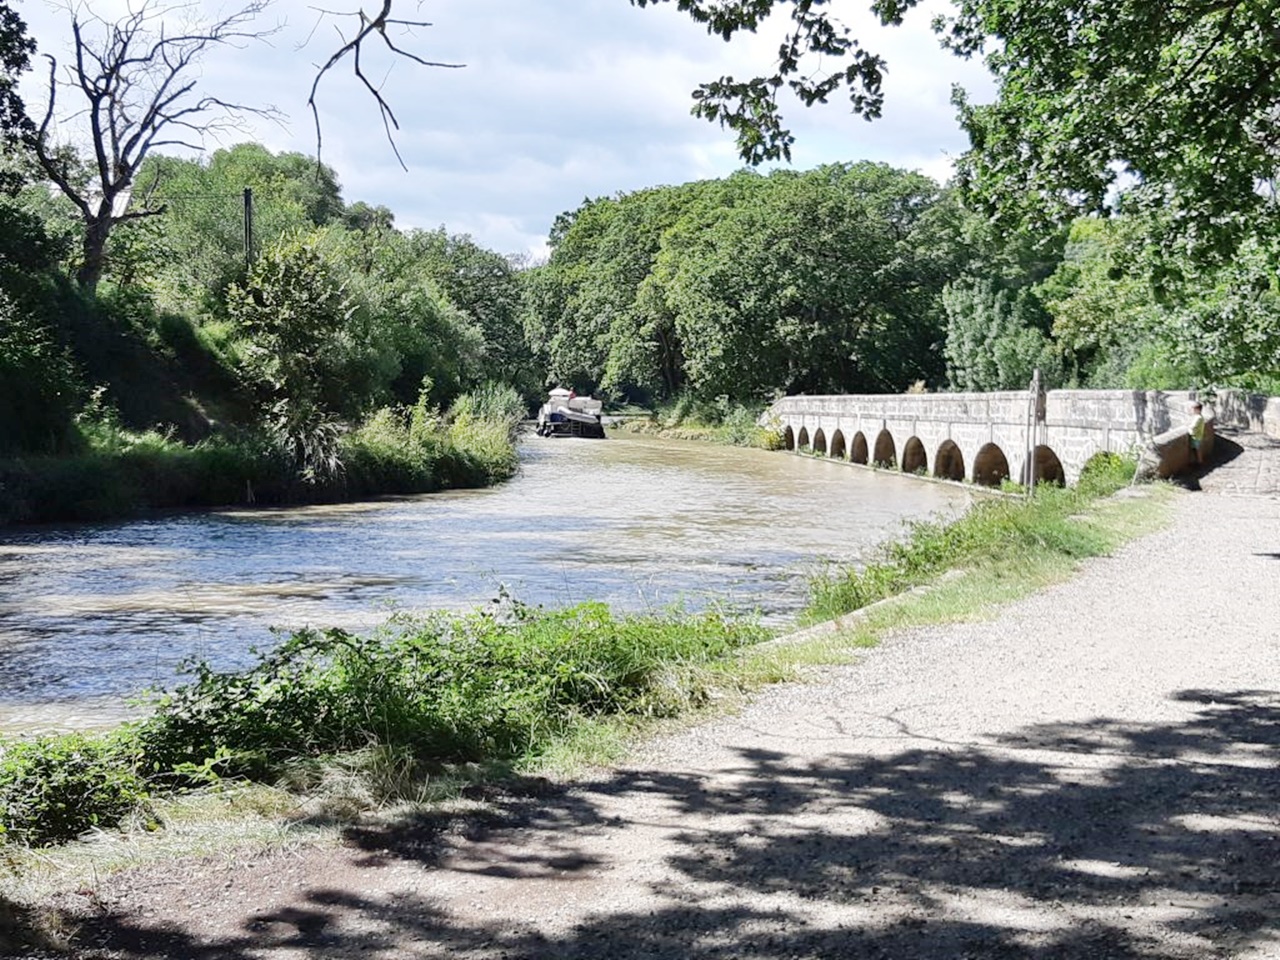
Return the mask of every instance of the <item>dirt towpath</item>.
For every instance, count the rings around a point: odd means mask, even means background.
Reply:
[[[85,906],[79,956],[122,958],[581,958],[1104,958],[1279,958],[1280,946],[1280,499],[1187,494],[1178,497],[1172,527],[1089,564],[1076,579],[1006,608],[994,621],[903,633],[823,682],[772,688],[741,714],[656,743],[627,767],[566,788],[545,784],[491,798],[490,812],[475,818],[427,817],[386,830],[351,833],[346,846],[243,863],[175,865],[102,883],[99,900]]]

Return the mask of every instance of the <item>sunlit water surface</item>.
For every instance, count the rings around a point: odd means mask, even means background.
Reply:
[[[522,445],[522,471],[501,487],[347,505],[275,510],[227,510],[121,523],[10,531],[0,536],[0,730],[84,725],[118,717],[125,698],[145,688],[172,685],[182,660],[197,655],[225,668],[250,662],[250,648],[273,643],[272,626],[371,627],[394,610],[471,606],[492,599],[502,587],[526,602],[554,606],[595,598],[629,610],[654,609],[678,602],[695,608],[719,601],[781,623],[803,606],[808,575],[828,560],[857,560],[912,518],[959,512],[969,501],[963,490],[785,454],[615,435],[608,441],[530,439]]]

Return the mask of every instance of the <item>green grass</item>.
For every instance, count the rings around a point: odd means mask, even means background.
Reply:
[[[974,504],[965,515],[952,522],[927,521],[910,524],[906,539],[885,545],[879,558],[863,567],[826,571],[811,583],[811,599],[804,616],[806,622],[829,620],[933,580],[949,570],[1033,570],[1045,565],[1070,566],[1087,557],[1101,555],[1114,548],[1122,534],[1082,517],[1082,511],[1127,485],[1133,473],[1133,461],[1109,455],[1095,459],[1073,489],[1042,485],[1031,499],[1008,497],[987,499]]]
[[[514,433],[524,406],[511,388],[489,387],[460,398],[444,416],[419,406],[407,410],[381,409],[338,439],[339,470],[321,481],[308,482],[291,467],[289,457],[266,436],[249,432],[214,437],[191,446],[156,431],[130,431],[111,414],[81,418],[81,451],[69,455],[18,458],[0,461],[0,524],[98,520],[132,516],[151,510],[218,507],[243,504],[274,505],[359,499],[385,494],[425,493],[441,489],[484,486],[510,478],[518,465]]]
[[[760,426],[759,419],[764,407],[750,407],[720,398],[714,401],[701,400],[690,394],[683,394],[674,400],[661,404],[646,418],[632,418],[619,421],[613,428],[623,431],[728,445],[756,447],[769,450],[781,449],[784,441],[780,430]]]

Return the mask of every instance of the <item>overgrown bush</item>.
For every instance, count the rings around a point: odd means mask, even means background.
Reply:
[[[263,776],[290,760],[375,746],[410,749],[419,759],[435,761],[506,760],[539,753],[578,718],[612,715],[663,716],[674,714],[705,696],[708,682],[700,670],[735,648],[764,638],[760,628],[712,614],[633,617],[613,615],[604,604],[588,603],[555,612],[515,605],[503,616],[488,612],[400,620],[379,635],[360,637],[336,630],[296,632],[247,671],[225,674],[197,664],[193,681],[169,693],[138,733],[143,755],[161,770],[214,762],[219,772]]]
[[[36,847],[70,840],[96,826],[110,827],[145,805],[149,793],[145,782],[138,772],[128,732],[121,735],[100,737],[78,734],[47,737],[6,745],[0,758],[0,836]]]
[[[204,785],[228,775],[273,780],[302,762],[371,750],[415,764],[511,761],[538,756],[580,720],[615,716],[666,717],[705,701],[715,680],[714,666],[733,650],[766,637],[759,625],[710,613],[622,617],[597,602],[549,612],[504,599],[500,605],[472,613],[396,619],[374,635],[357,636],[338,630],[298,630],[244,671],[218,672],[201,662],[190,666],[192,679],[159,699],[151,717],[105,736],[67,735],[6,744],[0,757],[0,838],[37,846],[69,840],[93,827],[109,827],[145,807],[150,796]]]

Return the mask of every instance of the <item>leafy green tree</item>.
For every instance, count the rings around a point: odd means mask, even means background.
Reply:
[[[274,153],[257,143],[244,143],[214,152],[205,162],[155,155],[144,164],[138,176],[155,208],[160,210],[158,231],[149,224],[129,224],[123,243],[135,244],[137,234],[152,231],[155,266],[137,278],[154,292],[160,306],[214,318],[224,315],[224,293],[232,282],[242,279],[246,268],[244,190],[253,191],[253,234],[259,249],[290,232],[308,230],[340,221],[345,212],[335,171],[299,153]],[[128,247],[113,244],[108,247],[108,268],[121,275],[137,259],[128,257]]]
[[[1136,261],[1133,251],[1145,244],[1143,226],[1131,218],[1119,217],[1104,218],[1085,217],[1071,226],[1062,262],[1054,272],[1036,287],[1037,296],[1052,318],[1052,335],[1071,359],[1080,383],[1097,388],[1187,386],[1165,382],[1133,381],[1128,372],[1141,355],[1149,367],[1160,349],[1156,335],[1162,310],[1142,269],[1133,266]]]
[[[314,233],[282,238],[269,245],[250,271],[245,285],[233,285],[228,294],[228,309],[241,334],[239,350],[243,378],[256,397],[261,415],[303,476],[311,481],[329,478],[341,467],[337,459],[336,400],[344,394],[341,373],[350,351],[348,324],[353,311],[337,272],[320,250],[321,237]]]
[[[944,212],[949,201],[929,179],[875,164],[832,165],[802,174],[774,173],[726,208],[704,210],[702,223],[690,231],[684,223],[668,235],[659,268],[682,342],[690,386],[699,394],[754,401],[774,391],[841,392],[901,390],[916,380],[939,381],[943,362],[934,346],[942,340],[941,288],[960,271],[963,249],[955,233],[959,221]]]
[[[417,269],[483,337],[479,375],[464,385],[467,390],[486,382],[511,384],[526,393],[538,392],[540,377],[534,369],[533,358],[525,339],[521,316],[522,296],[519,276],[509,259],[476,243],[469,235],[450,235],[442,227],[433,231],[411,231],[406,239]]]
[[[970,197],[1009,223],[1065,223],[1082,213],[1106,209],[1115,188],[1133,184],[1128,206],[1164,211],[1159,225],[1198,256],[1222,260],[1251,235],[1274,232],[1277,211],[1270,192],[1257,186],[1271,183],[1280,158],[1280,119],[1274,108],[1280,88],[1280,45],[1274,31],[1275,10],[1269,4],[1227,0],[1193,0],[1172,5],[1158,0],[1116,0],[1104,4],[1081,0],[958,0],[956,14],[942,24],[949,45],[962,54],[983,53],[998,82],[998,98],[990,105],[971,105],[961,93],[956,99],[972,145],[960,163],[960,175]]]
[[[949,383],[955,389],[974,392],[1023,389],[1030,383],[1035,370],[1040,369],[1043,381],[1048,387],[1063,386],[1063,364],[1060,351],[1047,334],[1049,317],[1030,288],[1011,290],[989,278],[956,283],[947,287],[942,296],[947,316],[946,354]]]
[[[344,230],[332,226],[326,233],[326,248],[343,273],[353,308],[351,327],[358,344],[348,371],[349,393],[371,406],[394,402],[406,405],[416,402],[425,383],[427,397],[436,408],[446,406],[458,395],[484,380],[487,346],[484,331],[470,314],[453,304],[436,283],[428,259],[424,259],[414,237],[377,226],[367,230]]]

